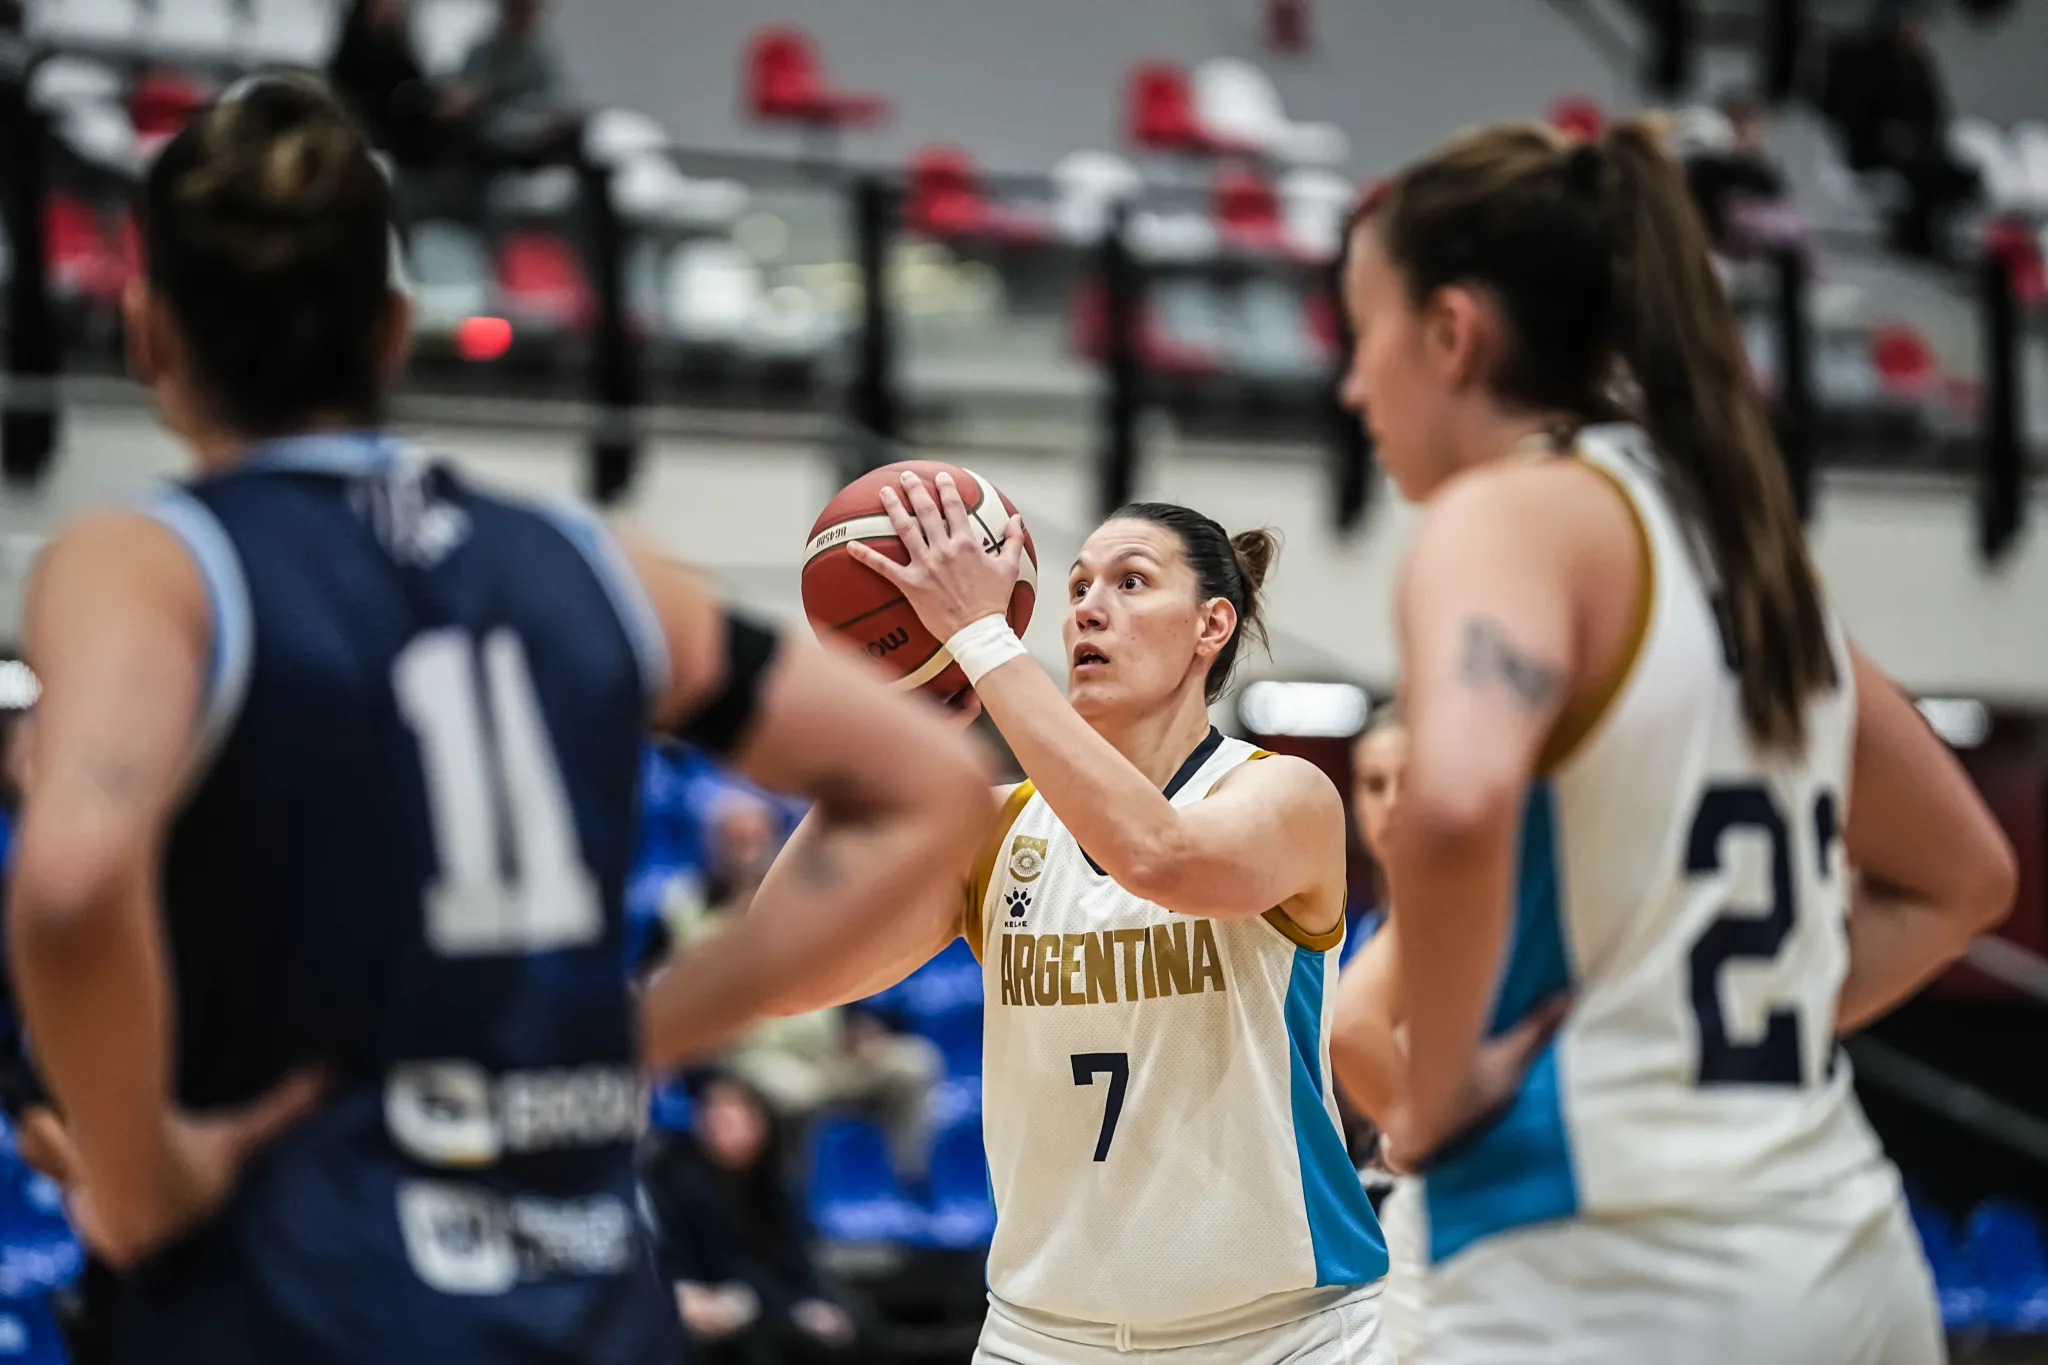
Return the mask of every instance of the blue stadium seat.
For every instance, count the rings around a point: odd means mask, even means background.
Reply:
[[[839,1119],[822,1122],[815,1133],[810,1191],[810,1213],[813,1224],[826,1239],[843,1242],[911,1242],[923,1236],[925,1215],[904,1191],[891,1162],[885,1136],[875,1125],[861,1120]]]
[[[1990,1200],[1976,1207],[1967,1223],[1968,1242],[1986,1290],[1985,1319],[1994,1330],[2016,1333],[2048,1333],[2048,1239],[2034,1213],[2007,1200]]]
[[[931,1040],[944,1054],[947,1076],[978,1077],[981,1073],[982,986],[980,965],[964,941],[957,939],[893,990],[887,1008],[911,1029]]]
[[[1908,1191],[1912,1219],[1934,1279],[1944,1326],[1950,1331],[1960,1331],[1983,1325],[1987,1298],[1969,1249],[1959,1243],[1951,1221],[1938,1209],[1913,1197]]]
[[[983,1019],[979,1007],[953,1011],[919,1019],[919,1031],[939,1048],[945,1064],[945,1075],[950,1078],[975,1079],[981,1077],[983,1064]]]
[[[927,1243],[950,1249],[986,1248],[994,1231],[996,1212],[990,1190],[981,1130],[977,1122],[957,1125],[941,1133],[934,1146],[930,1172],[931,1207]]]

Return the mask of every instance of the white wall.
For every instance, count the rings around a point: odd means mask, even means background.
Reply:
[[[1854,634],[1878,661],[1914,690],[2048,704],[2048,495],[2036,499],[2033,522],[2003,569],[1988,573],[1976,563],[1974,515],[1967,492],[1935,482],[1901,482],[1843,475],[1825,483],[1813,543],[1822,571]],[[1296,676],[1348,677],[1385,686],[1396,674],[1388,591],[1413,514],[1388,490],[1361,535],[1341,540],[1329,531],[1324,471],[1310,464],[1203,460],[1163,454],[1148,465],[1139,494],[1190,503],[1235,529],[1263,523],[1281,529],[1287,541],[1272,583],[1273,670]],[[627,510],[638,525],[721,576],[738,596],[779,615],[797,615],[797,555],[816,513],[833,491],[831,473],[816,452],[796,447],[666,442],[659,444]],[[17,626],[23,545],[77,509],[127,495],[146,479],[176,471],[180,453],[139,411],[98,409],[72,413],[68,454],[38,498],[0,498],[0,640],[12,639]],[[963,460],[998,483],[1023,509],[1037,540],[1049,604],[1091,520],[1088,470],[1072,458],[973,454]],[[582,480],[577,440],[557,433],[470,430],[434,432],[427,438],[483,480],[553,495],[572,495]],[[1035,653],[1051,665],[1061,660],[1057,605],[1044,605],[1028,634]]]

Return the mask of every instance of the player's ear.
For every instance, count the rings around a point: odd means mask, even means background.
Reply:
[[[1474,290],[1457,284],[1437,289],[1426,305],[1422,320],[1424,349],[1431,364],[1451,387],[1461,387],[1484,378],[1489,371],[1499,332],[1497,310],[1490,299]]]
[[[1212,659],[1223,649],[1235,632],[1238,622],[1236,609],[1227,598],[1218,597],[1205,600],[1201,605],[1196,651],[1199,658]]]

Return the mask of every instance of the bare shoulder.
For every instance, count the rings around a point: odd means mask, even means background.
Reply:
[[[1533,551],[1569,547],[1591,534],[1609,533],[1619,539],[1633,534],[1633,511],[1611,477],[1585,460],[1561,458],[1539,462],[1486,467],[1463,474],[1438,494],[1424,511],[1410,547],[1410,561],[1434,553],[1463,553],[1492,546],[1518,547]]]
[[[1435,606],[1438,598],[1484,583],[1519,592],[1548,591],[1561,584],[1572,601],[1634,586],[1642,532],[1635,506],[1611,476],[1585,460],[1560,458],[1539,463],[1504,465],[1469,471],[1443,490],[1426,508],[1402,560],[1397,589],[1403,606]]]
[[[1248,797],[1280,802],[1307,813],[1318,809],[1333,810],[1342,818],[1342,798],[1335,785],[1323,771],[1308,760],[1292,755],[1270,754],[1260,761],[1240,763],[1223,774],[1211,790],[1212,796],[1228,793],[1235,797]]]
[[[175,532],[155,518],[136,511],[98,511],[67,522],[38,552],[31,578],[31,600],[56,594],[69,598],[97,599],[128,598],[164,604],[186,604],[205,610],[205,584],[189,550]]]

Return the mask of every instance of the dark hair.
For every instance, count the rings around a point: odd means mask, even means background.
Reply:
[[[381,418],[384,394],[383,360],[392,318],[390,261],[393,221],[391,189],[350,117],[321,83],[297,76],[249,81],[197,116],[167,144],[142,186],[140,212],[147,279],[177,323],[199,393],[213,417],[245,436],[286,435],[319,414],[340,414],[370,425]]]
[[[1143,520],[1174,532],[1181,543],[1183,555],[1193,571],[1204,599],[1226,598],[1235,609],[1238,626],[1211,663],[1205,690],[1206,699],[1214,703],[1226,690],[1237,659],[1240,642],[1249,636],[1263,648],[1267,642],[1260,591],[1281,545],[1276,534],[1265,528],[1228,535],[1217,521],[1182,505],[1141,501],[1123,506],[1109,518]]]
[[[1533,411],[1561,410],[1587,422],[1631,418],[1646,426],[1681,514],[1697,529],[1711,559],[1738,665],[1744,720],[1752,739],[1769,749],[1798,750],[1805,741],[1805,699],[1836,681],[1820,592],[1785,472],[1685,182],[1650,122],[1618,122],[1597,142],[1573,147],[1535,126],[1498,126],[1460,137],[1405,171],[1382,201],[1364,212],[1419,306],[1447,285],[1479,286],[1495,299],[1510,332],[1490,384],[1501,400]]]

